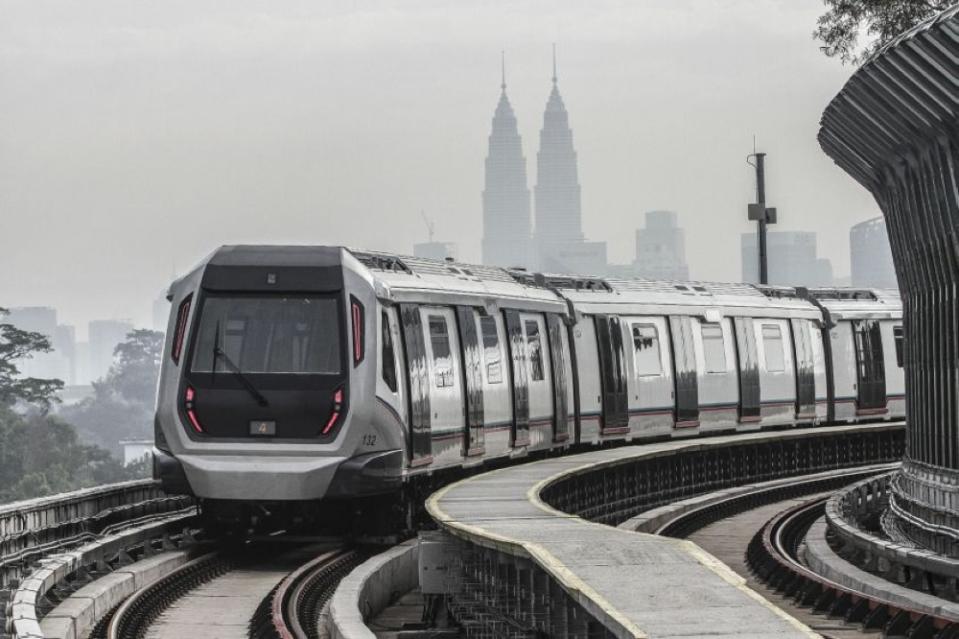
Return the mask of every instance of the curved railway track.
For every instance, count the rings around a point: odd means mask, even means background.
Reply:
[[[255,610],[249,612],[249,636],[258,639],[318,639],[320,613],[341,579],[367,557],[367,553],[355,549],[343,543],[337,543],[294,569],[278,582]],[[165,577],[132,595],[99,622],[90,635],[91,639],[143,639],[160,616],[177,601],[202,585],[249,564],[242,557],[250,554],[250,547],[241,550],[216,550],[193,559]],[[289,564],[291,555],[295,557],[305,549],[299,547],[291,551],[277,553],[276,567]],[[261,548],[257,552],[270,552]]]
[[[251,622],[250,635],[253,639],[319,639],[318,623],[321,611],[341,579],[366,558],[366,554],[345,545],[320,555],[292,572],[278,584],[260,606]]]
[[[797,605],[812,608],[814,612],[835,618],[842,618],[848,623],[860,624],[863,629],[880,631],[884,637],[907,637],[911,639],[959,639],[959,620],[927,614],[847,587],[818,575],[806,566],[800,556],[800,549],[806,534],[812,524],[822,516],[827,498],[817,497],[780,513],[768,521],[752,538],[747,549],[747,562],[758,578],[784,596],[792,598]]]
[[[664,523],[656,530],[656,534],[678,538],[686,538],[698,530],[712,523],[758,507],[784,500],[827,491],[836,490],[864,478],[884,472],[884,467],[878,467],[843,469],[809,478],[798,477],[786,484],[769,487],[758,485],[755,489],[723,499],[710,502],[702,506],[681,512]]]
[[[100,622],[91,634],[91,638],[105,637],[109,639],[142,639],[151,624],[173,601],[194,588],[228,571],[231,566],[231,559],[222,552],[213,551],[190,561],[160,580],[130,596],[111,614]]]

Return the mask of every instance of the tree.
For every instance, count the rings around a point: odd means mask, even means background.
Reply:
[[[81,444],[74,428],[55,417],[36,413],[22,415],[5,406],[0,406],[0,503],[37,497],[100,484],[147,476],[147,467],[142,464],[126,467],[102,448]]]
[[[859,64],[884,45],[900,34],[942,11],[953,4],[956,0],[823,0],[828,9],[818,20],[816,29],[813,33],[814,38],[822,42],[821,50],[829,57],[839,57],[842,62]],[[859,42],[863,32],[872,42],[860,48]]]
[[[160,364],[163,350],[164,333],[143,329],[138,329],[128,334],[127,339],[114,349],[115,361],[106,377],[100,384],[105,384],[109,391],[117,394],[128,401],[133,401],[153,407]]]
[[[125,439],[147,439],[151,437],[157,379],[163,350],[163,333],[146,330],[137,330],[128,334],[127,339],[116,347],[114,362],[106,376],[93,384],[94,395],[73,406],[64,408],[61,412],[62,417],[73,424],[84,441],[94,444],[117,454],[122,454],[118,441]]]
[[[63,381],[54,379],[43,379],[28,377],[21,377],[16,361],[32,357],[36,353],[50,352],[52,348],[48,337],[36,332],[24,331],[8,323],[0,323],[0,406],[11,406],[21,401],[39,406],[43,412],[48,410],[53,402],[59,401],[56,394],[63,388]],[[0,307],[0,319],[8,315],[8,311]]]

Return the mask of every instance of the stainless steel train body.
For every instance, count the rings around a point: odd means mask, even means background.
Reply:
[[[189,492],[201,498],[249,502],[345,498],[389,492],[434,472],[574,446],[863,419],[888,419],[904,417],[900,302],[894,293],[846,289],[802,290],[734,284],[624,280],[555,276],[330,247],[222,247],[169,289],[172,305],[158,393],[155,472],[169,492]]]

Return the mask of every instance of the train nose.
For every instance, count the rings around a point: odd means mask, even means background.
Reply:
[[[289,455],[282,456],[252,457],[248,455],[220,455],[182,454],[178,456],[192,492],[198,497],[207,498],[264,501],[307,500],[320,498],[325,495],[339,467],[347,458],[343,456]]]

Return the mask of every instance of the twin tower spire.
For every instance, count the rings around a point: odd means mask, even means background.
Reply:
[[[531,269],[559,272],[570,271],[573,267],[562,257],[570,252],[570,246],[582,243],[580,189],[578,181],[577,160],[566,110],[558,89],[555,44],[553,48],[552,87],[546,106],[537,157],[537,183],[535,189],[535,228],[531,214],[531,196],[527,183],[526,162],[514,112],[506,94],[505,55],[501,61],[501,95],[493,117],[486,166],[483,200],[484,235],[482,245],[484,263],[501,266],[519,266]]]

